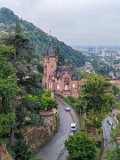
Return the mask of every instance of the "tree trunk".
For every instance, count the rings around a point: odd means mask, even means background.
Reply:
[[[15,48],[14,55],[14,61],[16,61],[16,50]]]
[[[14,143],[15,135],[14,137],[15,133],[14,128],[11,128],[10,141],[11,145],[14,145]]]

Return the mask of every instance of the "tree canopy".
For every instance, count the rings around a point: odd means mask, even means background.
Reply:
[[[81,132],[76,133],[74,136],[72,136],[65,142],[65,144],[70,155],[70,159],[73,160],[96,160],[97,152],[96,144],[94,139],[89,137],[85,133]]]
[[[17,86],[16,81],[17,81],[16,76],[16,72],[12,65],[8,63],[8,59],[10,54],[13,50],[11,47],[7,47],[3,45],[1,45],[0,48],[0,103],[1,101],[0,109],[1,113],[7,113],[11,110],[10,107],[11,107],[10,104],[11,100],[15,97],[16,93]]]
[[[105,110],[103,111],[107,112],[105,111],[109,111],[114,107],[115,101],[115,96],[112,91],[112,85],[103,77],[96,74],[93,74],[88,77],[86,82],[82,85],[80,89],[81,89],[79,98],[76,104],[77,107],[82,109],[82,108],[87,111],[91,111],[89,110],[94,109],[94,111],[98,111],[97,112]]]

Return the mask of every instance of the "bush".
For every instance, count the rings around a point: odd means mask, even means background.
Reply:
[[[15,142],[14,149],[15,156],[15,160],[30,160],[31,156],[31,152],[27,144],[26,145],[26,141],[24,139],[20,138],[21,139],[17,139]]]
[[[75,99],[71,96],[70,96],[66,97],[66,99],[67,103],[71,105],[72,106],[74,106],[75,102]]]
[[[88,137],[88,135],[82,132],[80,132],[76,133],[73,137],[72,135],[65,143],[66,146],[70,156],[71,160],[96,160],[97,156],[97,149],[95,139]]]
[[[48,96],[44,94],[42,96],[42,109],[47,110],[51,110],[53,108],[57,108],[57,106],[58,104],[56,100],[51,98]]]

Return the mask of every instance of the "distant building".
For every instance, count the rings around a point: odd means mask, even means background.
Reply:
[[[115,73],[111,71],[109,72],[109,76],[111,79],[115,79],[116,78],[114,74]]]
[[[95,72],[93,67],[90,62],[85,62],[85,66],[79,67],[79,71],[81,72],[94,73]]]
[[[84,83],[83,80],[81,80],[78,74],[76,74],[74,67],[72,65],[68,66],[57,66],[58,58],[55,54],[54,48],[50,44],[49,46],[43,58],[43,63],[44,71],[42,81],[43,86],[47,89],[50,89],[56,93],[61,94],[63,96],[72,96],[76,99],[78,98],[79,94],[79,85],[83,84]]]
[[[112,85],[113,84],[117,86],[120,87],[120,80],[111,80],[109,81]]]
[[[117,70],[120,70],[120,63],[118,64],[114,64],[114,68]]]

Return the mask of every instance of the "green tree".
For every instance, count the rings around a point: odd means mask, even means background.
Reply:
[[[78,107],[81,107],[81,105],[85,105],[83,107],[85,107],[86,111],[91,111],[89,110],[94,109],[95,112],[105,111],[106,112],[110,111],[113,107],[115,103],[115,97],[113,93],[112,92],[112,85],[104,79],[104,77],[96,75],[97,74],[93,74],[89,76],[85,84],[81,86],[81,90],[80,95],[78,101],[80,105],[80,106],[77,104],[77,108]]]
[[[24,139],[20,138],[16,140],[15,143],[14,150],[15,156],[15,160],[30,160],[31,156],[31,150],[30,152],[29,148]]]
[[[107,152],[105,152],[103,160],[120,160],[120,148],[116,149],[109,149],[105,151]]]
[[[74,106],[75,102],[75,100],[72,96],[68,96],[67,98],[66,96],[66,102],[72,106]]]
[[[57,102],[55,99],[53,99],[50,97],[44,94],[43,93],[42,98],[41,105],[42,109],[49,110],[53,108],[57,108],[58,103]]]
[[[105,64],[101,64],[103,65],[98,65],[100,66],[96,69],[96,73],[97,73],[104,76],[109,76],[109,73],[110,69],[109,65]]]
[[[70,159],[73,160],[96,160],[97,156],[97,149],[95,140],[92,138],[88,137],[88,135],[86,135],[86,134],[82,132],[79,132],[77,133],[73,136],[70,137],[65,143],[65,144],[70,155]]]
[[[15,98],[16,96],[17,86],[16,82],[17,80],[16,76],[16,72],[12,65],[13,64],[8,63],[9,57],[12,52],[13,52],[13,48],[2,45],[0,45],[0,114],[0,124],[1,128],[0,130],[0,134],[4,135],[4,139],[6,137],[10,137],[11,134],[11,144],[13,143],[14,137],[14,133],[13,128],[15,124],[15,110],[14,106],[12,102]],[[6,130],[4,129],[7,128]]]

